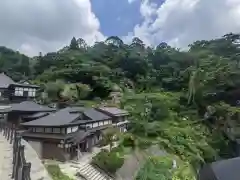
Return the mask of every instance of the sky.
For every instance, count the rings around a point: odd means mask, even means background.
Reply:
[[[240,33],[240,0],[0,0],[0,46],[5,46],[21,52],[30,56],[38,55],[40,51],[44,53],[55,51],[69,44],[71,37],[82,38],[90,45],[97,41],[103,41],[110,36],[118,36],[127,43],[130,43],[133,37],[138,37],[144,41],[146,45],[155,46],[162,42],[166,42],[170,45],[180,48],[185,48],[194,41],[199,40],[216,38],[230,32],[236,33]]]

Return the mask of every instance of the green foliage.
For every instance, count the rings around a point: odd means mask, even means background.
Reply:
[[[56,100],[60,97],[60,93],[64,90],[65,83],[62,81],[58,80],[55,82],[50,82],[46,84],[45,89],[46,94],[47,92],[47,97],[50,98],[52,98],[52,100]]]
[[[66,175],[62,173],[58,165],[47,165],[46,167],[48,171],[48,172],[51,176],[53,180],[74,180],[70,178]]]
[[[231,101],[233,99],[225,97],[229,88],[237,88],[240,83],[239,78],[240,74],[239,67],[240,69],[239,56],[240,52],[239,43],[239,34],[232,34],[230,33],[220,38],[207,41],[197,41],[190,45],[190,49],[184,52],[170,46],[163,41],[155,49],[146,46],[142,40],[136,37],[132,41],[130,45],[125,44],[119,37],[115,36],[107,38],[105,42],[97,42],[92,47],[88,46],[83,39],[73,37],[69,45],[56,52],[48,53],[45,55],[40,54],[32,59],[4,47],[0,47],[0,70],[5,71],[12,77],[18,79],[36,79],[42,82],[54,82],[59,79],[63,79],[65,83],[73,84],[78,83],[88,85],[91,91],[87,98],[92,99],[96,97],[104,98],[108,97],[114,84],[119,85],[121,89],[126,91],[130,88],[137,92],[151,92],[156,89],[160,89],[178,92],[183,92],[187,96],[188,91],[189,104],[195,103],[198,107],[207,103],[203,97],[207,96],[209,93],[224,92],[222,97],[217,97],[217,100]]]
[[[154,94],[157,98],[149,100],[153,95],[149,94],[142,98],[140,95],[136,95],[136,100],[133,95],[131,99],[127,98],[125,100],[126,107],[132,115],[131,119],[130,132],[135,135],[128,135],[123,142],[124,147],[125,146],[136,144],[141,148],[140,144],[143,144],[142,148],[151,146],[148,144],[159,144],[160,147],[169,153],[178,155],[182,160],[188,162],[194,166],[194,168],[198,168],[202,163],[214,161],[226,147],[225,140],[220,132],[216,131],[212,132],[207,127],[196,122],[196,120],[191,119],[187,114],[183,117],[178,113],[179,109],[184,110],[176,106],[172,99],[178,99],[179,95],[168,93]],[[160,113],[157,113],[156,109],[163,112],[164,116]],[[215,139],[216,136],[220,137]]]
[[[104,141],[107,145],[108,143],[110,147],[110,151],[112,150],[113,144],[113,142],[117,139],[114,137],[116,137],[118,132],[119,132],[117,128],[113,127],[109,127],[108,129],[103,132],[103,143]]]
[[[118,152],[114,151],[109,152],[108,150],[103,150],[95,156],[92,160],[92,164],[95,165],[100,168],[104,171],[109,173],[113,175],[114,175],[117,170],[122,166],[124,162],[124,158],[120,156]]]
[[[195,180],[195,174],[193,170],[190,165],[180,160],[176,157],[172,156],[166,156],[164,157],[153,157],[149,158],[142,168],[138,174],[136,178],[136,180],[185,180]],[[177,161],[176,162],[176,166],[178,167],[173,168],[173,160]]]

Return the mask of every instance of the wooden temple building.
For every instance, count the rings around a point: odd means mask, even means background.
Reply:
[[[36,97],[36,93],[39,88],[39,86],[30,84],[28,82],[18,83],[13,80],[8,76],[4,73],[0,73],[0,102],[5,104],[7,103],[20,102],[28,100],[32,100]]]
[[[62,109],[44,116],[44,112],[34,114],[29,117],[32,118],[36,115],[41,115],[43,116],[34,120],[24,122],[20,124],[21,128],[25,130],[25,131],[22,135],[24,139],[28,141],[36,151],[41,159],[54,159],[62,161],[76,159],[78,155],[77,152],[82,152],[91,151],[92,148],[99,143],[102,138],[102,131],[103,131],[110,127],[115,126],[119,127],[119,131],[125,132],[128,121],[125,118],[129,115],[126,111],[115,108],[106,109],[96,108],[73,107],[69,107]]]

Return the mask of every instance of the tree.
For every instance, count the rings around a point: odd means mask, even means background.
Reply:
[[[110,44],[111,44],[118,47],[123,46],[124,43],[123,42],[118,36],[112,36],[108,37],[105,41],[105,43]]]
[[[61,94],[64,89],[64,87],[65,83],[61,80],[58,80],[54,82],[50,82],[45,85],[45,91],[47,94],[48,98],[49,98],[55,101],[59,100],[59,99],[61,96]]]
[[[71,50],[75,50],[79,49],[79,46],[77,41],[75,37],[73,37],[71,41],[70,46],[69,46]]]
[[[80,38],[78,40],[77,38],[77,43],[79,48],[85,50],[87,50],[88,47],[87,44],[84,39]]]
[[[103,132],[103,140],[107,143],[105,144],[109,144],[109,146],[110,152],[112,150],[114,141],[116,140],[116,138],[118,131],[116,128],[112,127],[109,128]]]

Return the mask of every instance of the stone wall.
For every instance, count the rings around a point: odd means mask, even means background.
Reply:
[[[31,147],[31,145],[24,140],[22,138],[22,145],[26,146],[25,147],[25,155],[26,161],[31,163],[31,180],[52,180],[52,178],[50,176],[42,163],[42,162],[38,156],[38,155],[35,150]]]

